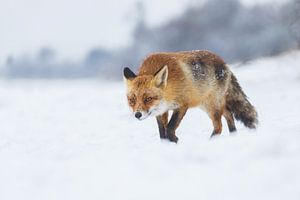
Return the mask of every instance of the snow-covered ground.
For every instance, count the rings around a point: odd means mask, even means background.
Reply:
[[[157,126],[154,118],[139,122],[132,117],[127,106],[123,83],[107,83],[95,80],[91,81],[48,81],[4,80],[0,81],[0,199],[46,200],[89,199],[130,200],[153,199],[196,199],[265,200],[300,199],[300,52],[293,52],[274,58],[263,59],[248,63],[244,67],[231,67],[259,114],[260,125],[256,131],[250,131],[238,123],[238,134],[230,136],[225,123],[222,136],[211,140],[209,138],[212,128],[211,122],[203,111],[197,109],[189,110],[177,132],[180,141],[177,145],[159,139]]]

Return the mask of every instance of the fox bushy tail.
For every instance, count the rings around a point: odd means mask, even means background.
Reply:
[[[226,107],[233,115],[235,119],[240,121],[247,127],[253,129],[255,129],[257,124],[258,124],[257,113],[253,105],[249,102],[247,97],[243,91],[236,78],[232,73],[231,80],[231,82],[229,88],[226,98]]]

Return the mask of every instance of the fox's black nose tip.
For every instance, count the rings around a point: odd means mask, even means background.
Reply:
[[[142,114],[141,112],[137,112],[136,111],[135,116],[137,119],[141,118]]]

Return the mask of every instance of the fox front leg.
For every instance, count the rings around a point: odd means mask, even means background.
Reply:
[[[187,107],[181,107],[181,108],[174,110],[171,118],[167,126],[167,130],[166,131],[168,139],[173,142],[177,143],[178,139],[176,135],[175,136],[175,131],[179,125],[185,114],[187,110]]]
[[[163,139],[167,138],[166,131],[167,126],[168,122],[168,112],[165,112],[165,113],[161,115],[156,117],[158,125],[159,130],[160,138]]]

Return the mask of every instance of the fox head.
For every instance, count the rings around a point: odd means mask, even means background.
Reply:
[[[167,85],[168,72],[168,68],[166,65],[153,75],[140,75],[138,76],[128,68],[124,68],[123,73],[124,79],[127,86],[127,95],[128,103],[135,117],[140,120],[146,119],[147,117],[160,115],[167,111],[167,106],[164,100],[163,93],[164,90]]]

